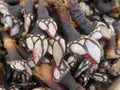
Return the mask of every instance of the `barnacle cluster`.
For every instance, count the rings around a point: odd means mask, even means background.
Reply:
[[[113,85],[115,80],[120,76],[120,0],[0,0],[0,90],[113,90],[113,88],[118,88],[119,81]]]

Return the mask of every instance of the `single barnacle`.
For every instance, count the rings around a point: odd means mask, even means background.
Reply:
[[[80,9],[78,2],[75,0],[66,0],[66,1],[68,4],[68,9],[69,9],[72,20],[76,22],[81,30],[83,30],[84,33],[88,35],[90,34],[90,36],[98,40],[99,39],[103,38],[108,39],[110,39],[111,35],[111,33],[108,28],[106,24],[102,22],[97,22],[93,21],[93,22],[88,19],[82,12]]]
[[[95,81],[104,82],[108,82],[109,80],[107,75],[106,74],[98,73],[94,73],[89,77],[91,78],[95,80]]]
[[[38,17],[37,22],[37,23],[39,27],[40,28],[47,33],[50,38],[54,38],[56,34],[57,26],[56,22],[53,20],[54,19],[50,17],[47,10],[45,6],[41,1],[38,5],[37,10]],[[42,14],[41,15],[41,13],[42,13]]]
[[[6,32],[2,31],[0,31],[0,34],[2,37],[4,45],[4,47],[6,50],[8,54],[8,59],[7,57],[8,60],[7,61],[11,67],[12,68],[19,71],[25,71],[31,75],[32,75],[31,69],[30,68],[27,63],[19,54],[16,49],[16,45],[15,41],[10,38],[7,34]]]
[[[57,36],[53,39],[49,39],[48,42],[49,44],[48,51],[52,56],[53,54],[53,57],[57,66],[59,66],[59,64],[60,64],[66,50],[66,46],[65,41],[62,37],[58,36]]]
[[[0,1],[0,12],[3,16],[2,21],[1,21],[4,25],[5,28],[9,28],[8,29],[10,33],[10,36],[13,36],[19,33],[20,29],[20,23],[21,23],[18,19],[13,16],[8,8],[8,5],[2,1]]]
[[[24,24],[25,32],[28,33],[30,31],[31,25],[33,21],[34,17],[34,13],[33,15],[34,11],[35,0],[26,0],[24,3],[22,11],[23,13],[24,20]]]

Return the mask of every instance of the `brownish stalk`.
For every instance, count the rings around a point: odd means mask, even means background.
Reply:
[[[120,48],[120,20],[115,22],[114,21],[113,25],[115,29],[116,33],[117,43],[117,47]]]
[[[116,37],[114,36],[113,35],[109,41],[108,39],[108,45],[106,49],[106,56],[111,59],[114,59],[119,57],[120,56],[116,54],[116,40],[115,42]]]
[[[33,74],[40,78],[43,82],[44,82],[53,90],[66,90],[64,88],[59,85],[59,84],[54,81],[53,80],[53,71],[51,66],[47,64],[42,64],[38,67],[37,67],[33,70]]]

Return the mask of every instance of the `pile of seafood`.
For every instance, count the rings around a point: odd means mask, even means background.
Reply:
[[[0,90],[118,90],[117,86],[120,82],[120,0],[0,0]]]

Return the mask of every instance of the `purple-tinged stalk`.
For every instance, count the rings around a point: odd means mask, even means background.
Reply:
[[[119,55],[117,55],[116,50],[116,37],[114,36],[113,35],[109,41],[108,39],[108,44],[105,51],[106,57],[110,59],[115,59],[119,57]]]
[[[56,34],[57,28],[58,28],[56,23],[53,19],[53,18],[50,17],[48,12],[44,4],[42,3],[44,2],[39,2],[37,9],[37,13],[38,17],[37,23],[39,27],[40,28],[47,33],[50,38],[54,38]],[[42,13],[42,14],[41,15],[41,13]]]
[[[9,37],[6,33],[7,32],[1,31],[0,30],[0,34],[2,37],[4,45],[4,47],[6,50],[8,54],[8,60],[7,61],[8,63],[11,67],[12,68],[19,71],[25,71],[31,75],[32,75],[31,69],[30,68],[26,62],[19,54],[16,49],[16,44],[14,40]]]
[[[23,7],[23,10],[22,11],[24,15],[24,25],[25,31],[26,33],[30,32],[31,25],[33,21],[34,17],[33,12],[34,14],[34,10],[35,0],[25,0]]]

